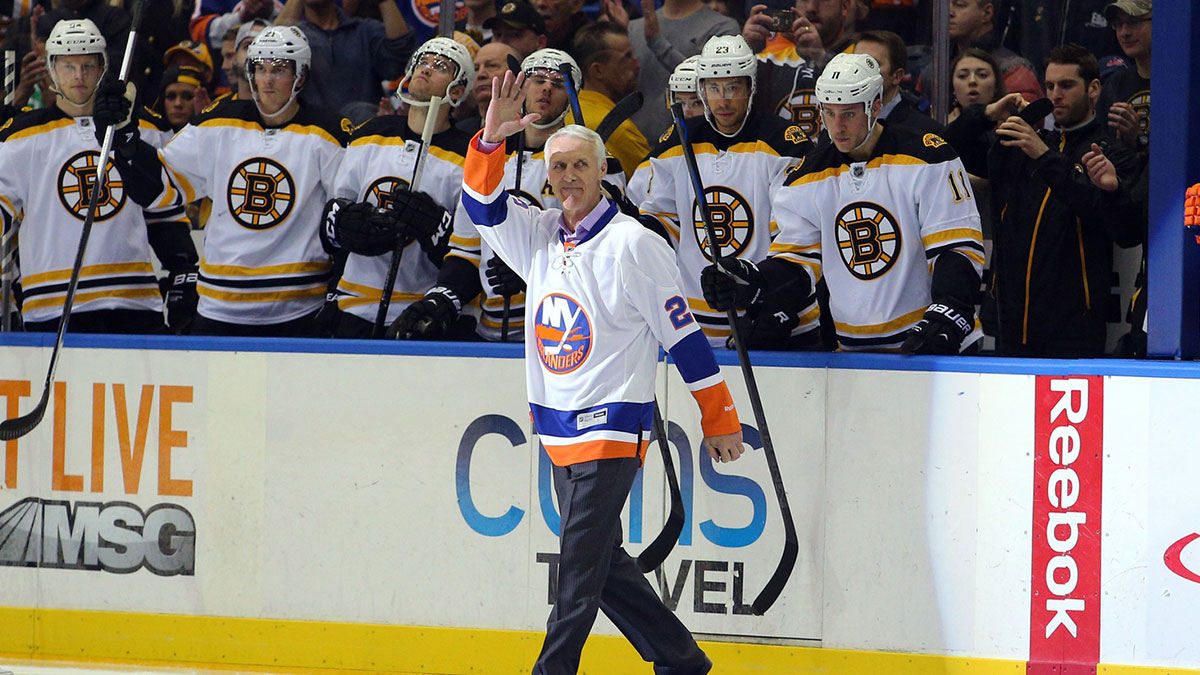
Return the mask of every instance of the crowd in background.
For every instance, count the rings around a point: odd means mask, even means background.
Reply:
[[[933,1],[926,0],[774,0],[769,5],[731,0],[603,0],[588,4],[581,0],[462,0],[457,7],[455,38],[474,58],[476,81],[469,99],[453,110],[454,125],[470,134],[479,129],[490,94],[490,78],[507,70],[509,55],[521,60],[540,48],[559,48],[573,56],[583,75],[580,103],[591,126],[625,96],[641,91],[645,105],[609,139],[608,148],[629,177],[671,125],[666,96],[669,75],[715,35],[741,35],[759,56],[754,109],[784,118],[821,142],[821,121],[812,85],[832,56],[847,50],[874,55],[885,81],[882,119],[944,137],[963,159],[979,208],[989,255],[1022,260],[1023,275],[1001,280],[986,272],[978,311],[985,330],[1010,346],[1005,354],[1039,356],[1145,355],[1145,259],[1152,0],[949,0],[950,81],[938,82],[932,74]],[[299,98],[306,105],[327,108],[358,126],[377,116],[405,112],[393,91],[415,49],[436,31],[436,5],[425,0],[148,0],[134,79],[143,101],[177,131],[217,100],[250,97],[244,65],[248,46],[265,26],[288,25],[302,29],[312,50],[311,71]],[[6,26],[5,48],[18,53],[14,109],[52,106],[55,94],[47,76],[44,41],[59,19],[90,18],[105,36],[110,63],[119,64],[130,27],[129,5],[101,0],[0,0],[0,22]],[[1054,114],[1033,122],[1039,137],[1023,142],[998,141],[994,130],[1007,119],[1012,95],[1029,102],[1048,96]],[[951,107],[946,126],[932,118],[929,102],[937,86],[950,92]],[[1137,270],[1113,249],[1143,249]],[[1122,325],[1116,350],[1104,342],[1108,325]],[[198,203],[190,209],[193,227],[202,229],[206,210]],[[1122,285],[1134,290],[1128,303],[1115,290]],[[1087,311],[1072,314],[1078,295]],[[1042,347],[1010,348],[1039,342],[1034,335],[1043,335]],[[1031,292],[1049,286],[1056,294]]]

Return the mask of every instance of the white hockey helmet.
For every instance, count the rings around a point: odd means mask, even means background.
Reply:
[[[94,22],[89,19],[64,20],[57,21],[52,29],[45,46],[50,76],[56,90],[59,84],[55,81],[54,68],[56,58],[61,56],[99,54],[102,62],[100,75],[102,79],[108,68],[107,42]]]
[[[851,53],[840,53],[830,60],[815,85],[815,92],[819,104],[848,104],[861,103],[868,120],[868,139],[873,131],[877,119],[872,114],[872,107],[876,99],[882,99],[884,88],[884,82],[878,63],[875,58],[867,54]]]
[[[698,88],[697,71],[697,65],[700,55],[694,55],[682,61],[673,71],[668,80],[668,90],[677,93],[697,93]]]
[[[290,106],[302,88],[310,68],[311,60],[311,50],[307,38],[301,30],[294,26],[271,26],[262,30],[253,40],[247,50],[247,55],[244,67],[246,78],[250,85],[254,101],[260,112],[265,114],[262,109],[253,75],[257,65],[269,61],[289,61],[294,64],[295,76],[289,101],[283,108]]]
[[[710,38],[705,44],[696,64],[696,90],[701,93],[700,99],[704,105],[706,117],[715,129],[716,125],[706,100],[701,91],[703,80],[713,78],[748,77],[750,82],[750,104],[746,109],[748,118],[756,88],[758,63],[756,55],[741,35],[722,35]]]
[[[430,101],[417,101],[408,95],[408,86],[422,58],[430,54],[445,58],[453,62],[456,68],[453,79],[442,95],[452,107],[456,107],[464,100],[474,84],[475,70],[471,54],[466,46],[454,39],[446,37],[434,37],[418,47],[409,60],[405,74],[397,88],[396,97],[408,106],[425,107],[430,105]],[[451,89],[459,85],[464,86],[463,92],[456,98],[451,98],[449,93]]]
[[[576,93],[582,88],[582,72],[577,63],[571,56],[564,51],[552,48],[543,48],[532,53],[521,62],[521,69],[527,78],[539,71],[548,71],[548,74],[559,74],[562,63],[568,64]],[[532,123],[536,129],[548,129],[553,128],[563,121],[570,107],[566,104],[560,114],[552,121],[546,124]]]

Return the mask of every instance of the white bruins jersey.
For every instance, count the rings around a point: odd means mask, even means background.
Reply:
[[[898,348],[932,302],[931,292],[932,270],[940,253],[955,251],[967,257],[979,274],[984,262],[980,219],[965,169],[952,148],[938,136],[885,126],[870,159],[854,163],[831,144],[823,144],[788,172],[774,199],[775,213],[783,228],[770,249],[773,256],[803,266],[814,283],[824,275],[830,294],[829,309],[842,350],[888,350]],[[962,343],[967,347],[977,339],[978,329]]]
[[[778,231],[770,197],[771,183],[780,181],[785,170],[811,148],[811,142],[800,128],[773,117],[752,115],[737,136],[731,138],[716,132],[703,116],[685,121],[717,235],[722,257],[736,257],[756,262],[766,259],[771,241]],[[709,242],[678,137],[673,128],[663,135],[657,147],[637,171],[649,171],[645,198],[639,206],[641,212],[659,220],[675,241],[676,258],[689,306],[712,345],[724,347],[730,334],[726,312],[715,310],[704,301],[700,282],[701,270],[712,263]],[[802,311],[792,335],[799,335],[819,327],[819,309],[814,298]]]
[[[334,196],[386,207],[395,188],[409,186],[421,145],[420,134],[410,130],[405,117],[390,115],[375,118],[354,130],[334,183]],[[452,127],[447,131],[434,135],[422,172],[420,190],[427,193],[441,206],[453,215],[459,202],[466,145],[471,137]],[[350,253],[337,288],[339,309],[374,323],[393,253],[379,256],[369,257]],[[386,321],[389,326],[409,304],[420,299],[436,282],[438,269],[415,240],[403,249]]]
[[[187,204],[205,196],[212,198],[212,211],[205,228],[204,256],[200,264],[198,313],[208,319],[243,325],[280,324],[318,311],[323,301],[333,262],[319,241],[320,215],[331,194],[351,124],[322,110],[302,105],[294,118],[281,128],[264,128],[254,102],[225,99],[216,104],[186,125],[160,152],[169,179],[183,192]]]
[[[589,218],[596,220],[579,243],[565,242],[560,234],[561,210],[543,210],[505,192],[501,179],[505,158],[500,148],[488,154],[469,148],[463,188],[463,209],[496,253],[527,281],[530,303],[526,307],[525,361],[531,414],[540,439],[554,463],[561,466],[605,458],[644,456],[653,419],[655,375],[660,343],[671,353],[683,378],[701,408],[705,435],[730,434],[740,429],[736,411],[715,358],[681,296],[669,246],[635,219],[620,213],[614,203],[602,198]]]
[[[481,239],[472,221],[459,209],[454,219],[454,228],[448,255],[460,257],[470,262],[478,268],[483,291],[480,297],[480,315],[476,332],[487,341],[500,341],[502,337],[504,298],[494,293],[486,277],[487,263],[495,255]],[[506,145],[507,158],[504,168],[504,185],[510,193],[521,197],[528,203],[543,209],[558,208],[562,205],[555,196],[549,183],[543,148],[524,151],[521,175],[521,189],[516,188],[517,157],[515,140],[510,136]],[[517,294],[510,299],[509,340],[515,340],[524,333],[522,320],[525,294]],[[609,155],[605,181],[624,191],[626,183],[625,175],[618,161]]]
[[[19,263],[23,295],[22,315],[27,322],[56,320],[61,314],[94,184],[100,148],[90,116],[72,118],[55,106],[21,113],[0,128],[0,214],[6,236],[16,220],[23,219],[16,234],[19,241]],[[129,199],[121,176],[110,159],[83,263],[72,311],[79,312],[108,309],[162,310],[163,305],[152,261],[147,228],[165,222],[187,222],[180,194],[167,189],[153,209],[144,210]],[[139,122],[140,133],[149,143],[161,145],[170,135],[170,127],[157,115],[145,110]]]

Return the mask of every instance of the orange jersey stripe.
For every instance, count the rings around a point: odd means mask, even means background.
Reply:
[[[643,440],[637,443],[608,440],[595,440],[577,443],[558,445],[549,445],[544,443],[547,453],[554,464],[560,466],[567,466],[584,462],[602,459],[637,457],[643,461],[649,444],[649,440]]]
[[[476,148],[476,143],[481,140],[482,130],[474,136],[470,142],[464,169],[464,184],[482,196],[488,196],[498,188],[504,177],[504,166],[506,159],[506,155],[502,146],[489,153],[484,153]]]
[[[705,436],[714,436],[731,434],[740,430],[741,426],[737,413],[726,383],[723,381],[715,385],[692,392],[701,410],[702,417],[701,424]]]

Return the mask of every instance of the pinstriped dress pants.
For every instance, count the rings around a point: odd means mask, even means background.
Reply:
[[[603,611],[659,675],[705,675],[712,665],[681,621],[665,606],[634,560],[622,547],[620,516],[640,464],[639,458],[593,460],[565,467],[553,466],[553,477],[561,518],[560,553],[556,602],[548,620],[545,640],[532,674],[537,675],[575,675],[579,666],[580,654],[599,610]]]

